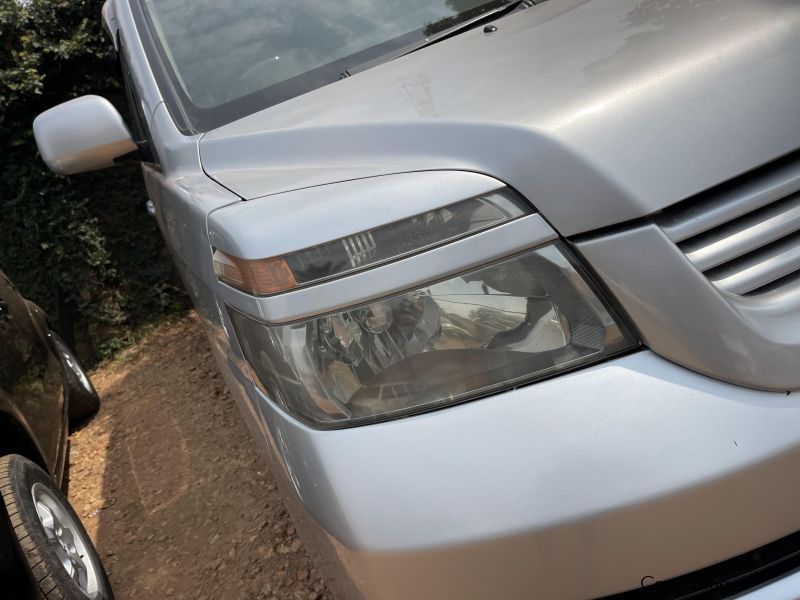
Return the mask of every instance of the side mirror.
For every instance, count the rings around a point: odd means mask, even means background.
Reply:
[[[48,168],[57,174],[69,175],[113,166],[117,159],[137,151],[138,148],[120,114],[109,101],[98,96],[88,95],[58,105],[40,114],[33,122],[34,135],[40,153]]]

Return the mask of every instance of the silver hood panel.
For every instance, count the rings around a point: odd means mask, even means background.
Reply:
[[[566,236],[648,215],[800,147],[800,3],[793,0],[552,0],[495,22],[499,31],[487,35],[480,28],[369,70],[207,133],[200,142],[201,161],[208,174],[245,199],[334,182],[392,173],[439,169],[476,171],[496,177],[521,191]]]

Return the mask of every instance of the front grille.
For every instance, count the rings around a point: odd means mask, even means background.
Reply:
[[[780,288],[800,278],[800,154],[795,154],[733,180],[666,210],[658,219],[658,223],[669,238],[678,245],[688,259],[719,289],[737,295],[757,295]]]

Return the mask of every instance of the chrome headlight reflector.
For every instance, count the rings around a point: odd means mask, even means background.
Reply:
[[[266,296],[306,286],[409,256],[508,222],[532,212],[529,206],[510,189],[502,188],[498,190],[339,239],[280,256],[261,259],[243,259],[215,249],[213,257],[214,270],[219,280],[243,292],[257,296]]]
[[[230,316],[245,356],[262,391],[291,414],[316,428],[349,426],[394,418],[472,399],[601,360],[636,346],[634,339],[610,307],[603,302],[564,243],[556,242],[460,275],[347,310],[293,323],[276,325],[259,322],[231,309]]]

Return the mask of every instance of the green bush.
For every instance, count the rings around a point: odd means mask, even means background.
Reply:
[[[0,267],[25,295],[42,306],[68,337],[75,331],[78,350],[87,363],[109,355],[129,342],[133,331],[144,323],[186,306],[185,296],[174,287],[175,276],[155,223],[145,211],[146,194],[138,167],[130,166],[70,178],[56,177],[47,170],[37,153],[30,125],[37,114],[54,105],[90,92],[110,98],[125,115],[126,107],[117,66],[100,23],[100,0],[0,0],[0,154],[2,158],[0,194]]]

